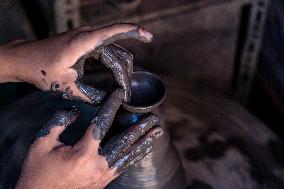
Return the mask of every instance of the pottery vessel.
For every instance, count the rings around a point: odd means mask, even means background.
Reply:
[[[171,141],[164,125],[165,114],[162,104],[166,96],[166,89],[163,83],[159,77],[149,72],[143,71],[137,71],[132,74],[131,91],[131,98],[128,104],[123,104],[117,114],[115,121],[116,127],[121,129],[121,131],[129,127],[139,121],[144,116],[147,114],[152,113],[156,114],[160,120],[160,125],[165,131],[163,136],[158,139],[152,152],[137,163],[133,165],[126,171],[121,174],[117,179],[110,183],[107,189],[144,189],[181,189],[185,188],[185,181],[183,172],[177,152]]]

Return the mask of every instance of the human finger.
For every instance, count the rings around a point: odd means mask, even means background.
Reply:
[[[93,120],[91,126],[94,126],[93,133],[92,132],[94,140],[102,140],[111,126],[117,111],[122,103],[123,97],[124,94],[123,89],[115,89],[110,96],[101,108],[96,116]]]
[[[126,155],[121,156],[112,166],[111,164],[111,168],[116,168],[118,173],[124,172],[129,166],[134,164],[145,157],[145,156],[151,152],[154,146],[155,141],[161,136],[163,135],[163,131],[161,127],[155,127],[157,128],[153,128],[149,131],[142,137],[129,148],[125,154]]]
[[[79,90],[92,101],[93,104],[100,104],[107,95],[107,92],[103,90],[87,85],[86,85],[79,81],[77,81],[76,84]]]
[[[100,57],[101,62],[108,68],[112,71],[113,75],[118,86],[124,89],[124,101],[128,101],[130,97],[130,78],[128,77],[128,73],[126,65],[122,62],[122,60],[118,58],[118,57],[113,50],[113,49],[108,46],[104,46],[103,48],[102,46],[102,51]]]
[[[130,79],[130,81],[132,76],[133,70],[133,56],[130,52],[123,48],[115,44],[108,45],[110,46],[110,47],[120,60],[126,65],[128,76]]]
[[[49,146],[53,147],[61,143],[59,140],[59,135],[70,125],[74,122],[75,122],[79,115],[79,111],[76,107],[72,107],[62,111],[58,111],[53,115],[51,119],[46,122],[43,126],[41,130],[38,131],[35,137],[35,142],[40,139],[44,138],[45,141],[47,141]]]
[[[109,165],[111,165],[120,158],[122,154],[126,152],[130,147],[133,144],[150,129],[154,126],[158,124],[159,121],[157,116],[153,115],[149,115],[151,116],[148,116],[129,128],[118,137],[115,137],[115,140],[112,140],[108,143],[105,146],[102,150],[102,155],[106,155]]]

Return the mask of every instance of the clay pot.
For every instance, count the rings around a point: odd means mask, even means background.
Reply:
[[[131,91],[131,98],[129,104],[123,104],[118,113],[115,119],[117,125],[116,128],[125,129],[139,121],[145,114],[154,113],[160,118],[160,126],[164,128],[165,132],[162,138],[161,136],[153,149],[153,151],[136,164],[131,166],[127,171],[123,173],[106,188],[109,189],[144,189],[175,189],[173,188],[181,189],[185,188],[185,181],[183,172],[179,158],[175,148],[171,142],[167,131],[164,126],[164,110],[162,104],[166,96],[166,90],[163,83],[159,77],[149,72],[143,71],[137,71],[132,74]]]

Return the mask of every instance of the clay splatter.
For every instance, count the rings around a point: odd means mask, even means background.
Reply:
[[[47,75],[47,72],[43,70],[41,70],[42,75],[45,76]]]
[[[64,111],[60,111],[56,112],[53,116],[43,127],[36,135],[36,139],[43,137],[49,134],[50,130],[54,127],[61,126],[65,126],[65,127],[70,124],[75,120],[76,120],[79,115],[79,110],[75,107],[73,107]]]

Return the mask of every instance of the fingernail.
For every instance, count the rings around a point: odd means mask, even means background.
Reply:
[[[87,85],[84,84],[78,81],[76,83],[79,90],[84,94],[90,99],[91,99],[94,104],[98,104],[101,103],[107,94],[105,91],[98,89],[96,89]]]
[[[143,29],[144,28],[139,28],[139,32],[141,36],[142,35],[148,39],[149,41],[152,40],[153,36],[151,33]]]

